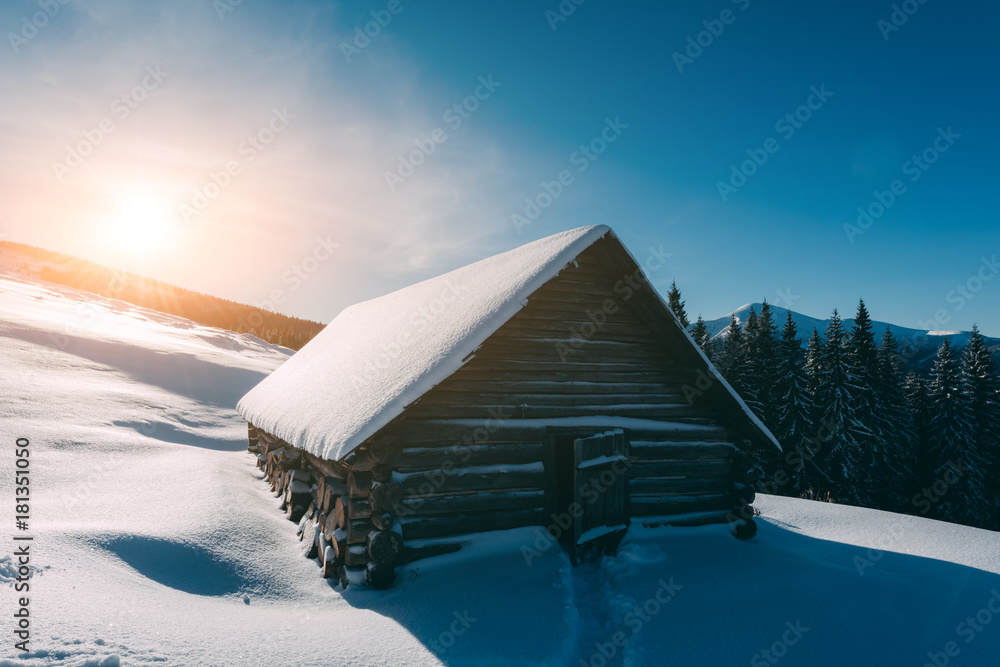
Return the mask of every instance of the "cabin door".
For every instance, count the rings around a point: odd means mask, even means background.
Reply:
[[[578,510],[574,521],[573,542],[570,552],[575,561],[594,561],[606,554],[614,554],[629,522],[628,493],[628,453],[627,441],[624,431],[618,429],[604,433],[573,440],[574,461],[573,472],[574,499]]]

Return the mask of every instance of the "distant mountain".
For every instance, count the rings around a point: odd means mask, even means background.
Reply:
[[[964,347],[969,338],[969,331],[933,331],[914,329],[880,321],[872,321],[876,341],[880,340],[887,326],[899,342],[906,367],[926,372],[931,366],[937,350],[942,343],[944,337],[949,337],[952,345],[958,348]],[[796,325],[799,338],[805,341],[811,336],[813,329],[817,329],[822,339],[830,319],[818,319],[777,306],[770,305],[779,334],[783,326],[788,312],[792,312],[792,318]],[[706,320],[706,328],[713,339],[726,337],[732,314],[736,316],[738,322],[742,325],[752,307],[759,315],[762,303],[751,303],[743,306],[729,314],[713,320]],[[1000,363],[1000,338],[984,337],[996,360]],[[844,318],[844,331],[850,331],[854,324],[853,318]]]

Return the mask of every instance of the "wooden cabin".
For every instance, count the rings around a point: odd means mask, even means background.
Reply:
[[[593,226],[560,233],[344,310],[316,337],[241,400],[238,409],[249,425],[250,448],[290,518],[299,522],[305,553],[319,559],[325,576],[382,587],[391,585],[398,564],[459,549],[472,533],[529,526],[545,527],[576,561],[612,552],[631,521],[682,526],[727,521],[738,538],[753,536],[753,491],[746,482],[753,450],[779,445],[712,365],[645,277],[641,266],[607,226]]]

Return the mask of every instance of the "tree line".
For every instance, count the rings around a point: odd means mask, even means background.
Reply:
[[[887,327],[878,342],[865,303],[860,300],[852,329],[847,330],[836,308],[822,336],[815,328],[804,348],[790,312],[779,332],[766,300],[758,313],[752,308],[742,325],[733,315],[725,335],[712,340],[701,316],[691,327],[675,284],[668,294],[668,304],[718,369],[781,444],[783,451],[758,452],[754,471],[758,492],[834,501],[1000,530],[1000,375],[984,339],[975,325],[963,349],[956,349],[945,336],[928,375],[904,371],[899,343]]]
[[[254,335],[268,342],[298,350],[323,329],[323,324],[288,316],[180,287],[140,275],[112,269],[93,262],[60,253],[13,242],[0,242],[0,246],[46,261],[39,274],[41,279],[192,320],[198,324]]]

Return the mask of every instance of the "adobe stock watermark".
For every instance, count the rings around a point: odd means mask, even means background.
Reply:
[[[750,148],[745,151],[749,158],[738,165],[730,164],[730,177],[725,181],[717,180],[716,187],[723,202],[727,202],[731,196],[747,183],[749,178],[755,175],[782,146],[775,137],[768,137],[759,148]],[[785,114],[774,123],[774,130],[786,141],[790,140],[812,117],[814,113],[821,109],[834,94],[826,89],[824,84],[811,86],[809,95],[803,103],[791,112]]]
[[[990,596],[985,605],[973,615],[969,615],[955,627],[955,634],[962,639],[965,645],[972,643],[980,633],[986,630],[995,618],[1000,615],[1000,590],[995,588],[990,591]],[[952,640],[947,642],[940,652],[927,652],[928,660],[923,667],[945,667],[950,664],[951,660],[961,654],[962,646],[958,641]]]
[[[631,610],[625,614],[623,620],[630,632],[619,630],[613,633],[608,641],[594,643],[595,651],[587,658],[580,658],[578,663],[579,667],[607,667],[620,651],[626,647],[629,641],[644,629],[652,619],[662,611],[666,605],[670,603],[683,588],[681,584],[675,584],[672,577],[666,580],[662,578],[657,582],[659,586],[654,593],[641,604],[635,604]]]
[[[414,139],[415,149],[406,154],[397,155],[397,168],[393,171],[385,170],[384,177],[390,192],[395,192],[396,188],[416,173],[417,169],[426,163],[429,158],[435,153],[439,146],[449,140],[449,135],[441,126],[432,130],[426,137]],[[471,94],[446,109],[442,115],[443,122],[453,131],[457,131],[485,101],[489,99],[503,83],[494,80],[493,74],[477,77],[478,84]]]
[[[329,234],[325,237],[317,237],[313,246],[309,252],[304,255],[302,259],[293,263],[281,276],[281,281],[288,289],[276,288],[269,293],[268,298],[257,305],[259,309],[264,310],[275,311],[277,306],[284,304],[288,294],[296,291],[319,270],[320,266],[333,257],[336,249],[340,247],[339,243],[332,241]],[[263,319],[256,326],[263,323]]]
[[[525,198],[525,207],[523,211],[510,214],[511,222],[518,233],[538,219],[541,215],[576,179],[572,170],[565,169],[558,172],[555,179],[551,181],[541,181],[541,188],[535,196]],[[576,173],[582,173],[606,151],[609,145],[615,142],[629,126],[621,121],[618,115],[613,120],[609,117],[605,118],[604,125],[598,134],[586,144],[580,146],[568,156],[570,165],[576,168]]]
[[[394,17],[402,13],[405,7],[400,0],[389,0],[384,9],[371,10],[372,20],[355,27],[353,40],[340,42],[340,49],[347,63],[351,63],[353,57],[361,54],[391,23]]]
[[[221,170],[209,172],[209,180],[195,189],[190,202],[182,202],[179,206],[180,215],[185,223],[190,223],[201,213],[232,183],[234,177],[240,174],[245,166],[253,162],[260,153],[275,140],[276,136],[285,131],[295,116],[284,107],[280,109],[273,109],[271,118],[255,133],[249,136],[237,146],[237,153],[244,160],[230,159]]]
[[[785,623],[785,629],[780,638],[772,643],[768,648],[763,649],[754,655],[750,660],[751,667],[765,667],[776,664],[789,653],[789,648],[796,645],[810,629],[802,625],[802,620],[798,619],[793,624],[790,620]]]
[[[40,10],[29,16],[22,17],[20,28],[16,33],[10,30],[7,34],[8,40],[14,53],[17,54],[23,46],[27,45],[29,41],[39,34],[39,31],[46,27],[49,23],[59,12],[62,6],[69,4],[69,0],[37,0]]]
[[[894,179],[885,191],[873,190],[873,200],[868,204],[857,208],[858,215],[855,224],[845,223],[843,228],[849,242],[853,245],[857,237],[862,235],[896,203],[907,191],[907,186],[903,179]],[[914,183],[938,161],[940,157],[952,147],[961,136],[953,131],[951,125],[946,128],[937,127],[937,135],[931,143],[919,153],[912,155],[901,167],[902,174],[908,177],[909,182]]]
[[[726,26],[731,25],[735,22],[738,14],[729,8],[725,8],[720,13],[718,18],[702,20],[702,24],[705,29],[692,36],[688,35],[683,53],[678,51],[673,52],[672,59],[679,73],[683,73],[685,66],[693,64],[704,52],[708,48],[712,46],[725,30]],[[749,8],[752,0],[730,0],[738,7],[741,12]]]
[[[213,0],[212,5],[220,21],[220,22],[225,20],[227,14],[235,11],[236,7],[241,6],[244,0]]]
[[[568,20],[569,17],[574,14],[577,8],[586,2],[586,0],[561,0],[555,9],[549,9],[545,11],[544,15],[549,24],[552,31],[556,31],[560,24]]]
[[[429,640],[428,647],[432,652],[439,656],[446,654],[454,645],[459,637],[463,636],[478,619],[470,614],[468,608],[461,613],[456,611],[452,613],[453,618],[447,630],[442,631],[435,640]]]
[[[145,67],[145,75],[138,84],[112,100],[110,107],[111,115],[104,117],[91,129],[82,131],[83,139],[75,144],[65,146],[66,155],[63,162],[54,161],[51,166],[59,183],[83,163],[85,158],[89,157],[117,127],[116,122],[125,121],[149,96],[154,90],[158,89],[169,73],[162,70],[160,65]]]
[[[982,255],[980,267],[963,282],[956,284],[954,288],[946,293],[945,298],[947,303],[953,304],[951,311],[943,308],[936,310],[932,318],[928,320],[918,320],[918,326],[930,331],[939,330],[951,320],[951,312],[961,311],[969,301],[973,300],[1000,271],[1000,264],[997,260],[997,255],[995,254],[988,258]]]
[[[888,41],[891,34],[900,30],[908,21],[928,0],[904,0],[900,3],[891,5],[891,12],[888,19],[881,18],[876,22],[876,26],[882,35],[884,41]]]

